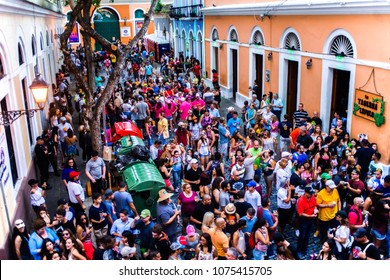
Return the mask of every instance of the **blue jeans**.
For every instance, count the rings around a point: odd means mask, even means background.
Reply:
[[[253,249],[253,260],[264,260],[264,258],[267,254],[266,252],[262,252],[256,249]]]
[[[310,235],[313,227],[314,225],[314,219],[310,218],[299,217],[299,234],[297,248],[297,252],[299,252],[303,254],[306,254]]]
[[[173,185],[175,189],[182,187],[180,186],[181,180],[181,173],[182,171],[180,170],[178,171],[172,171],[173,177]]]

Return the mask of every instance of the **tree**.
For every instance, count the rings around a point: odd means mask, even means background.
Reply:
[[[60,47],[64,57],[64,62],[72,74],[75,76],[76,80],[85,94],[86,104],[86,121],[91,129],[92,147],[100,153],[102,150],[100,121],[105,105],[109,100],[114,89],[118,82],[125,65],[127,55],[137,43],[146,33],[158,0],[152,0],[149,10],[144,16],[144,22],[142,27],[129,43],[123,48],[116,46],[102,36],[93,29],[91,23],[91,18],[97,8],[99,7],[101,0],[84,0],[80,1],[74,0],[67,0],[64,5],[69,5],[71,11],[69,20],[65,27],[64,31],[60,36]],[[95,88],[95,67],[93,59],[94,55],[92,45],[92,38],[101,45],[104,50],[109,51],[117,57],[117,62],[108,78],[104,91],[95,104],[93,99]],[[87,78],[86,80],[81,72],[76,66],[71,59],[71,52],[68,48],[68,43],[70,35],[77,21],[80,26],[80,31],[83,37],[83,43],[85,50],[85,55],[87,70]]]

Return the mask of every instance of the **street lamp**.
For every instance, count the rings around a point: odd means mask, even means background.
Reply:
[[[36,74],[36,76],[29,88],[30,88],[35,102],[38,106],[38,108],[34,109],[21,110],[1,111],[0,118],[0,125],[6,126],[10,126],[12,123],[23,115],[28,115],[26,116],[30,118],[34,116],[35,112],[42,111],[45,105],[48,95],[48,85],[42,78],[40,74]]]

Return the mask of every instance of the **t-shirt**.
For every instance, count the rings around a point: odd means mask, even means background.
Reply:
[[[358,148],[354,156],[357,158],[357,165],[358,163],[361,167],[361,170],[367,173],[369,165],[372,158],[372,156],[375,152],[375,150],[369,147],[365,148]]]
[[[107,224],[108,226],[108,222],[106,218],[101,216],[102,213],[107,213],[107,211],[106,207],[104,203],[102,203],[97,207],[93,205],[92,204],[89,210],[89,219],[92,220],[100,221],[102,219],[104,220],[100,223],[96,223],[92,222],[92,225],[94,230],[98,230],[104,228]]]
[[[218,127],[218,131],[220,144],[224,144],[228,143],[228,137],[225,136],[227,132],[227,130],[224,125],[219,125]]]
[[[236,130],[239,129],[242,124],[242,122],[240,118],[235,118],[237,119],[231,118],[227,123],[227,125],[229,129],[230,135],[233,135]]]
[[[83,201],[84,203],[85,199],[85,194],[82,186],[77,182],[69,181],[68,184],[68,191],[70,203],[71,202],[75,204],[78,203],[76,196],[79,196],[82,202]]]
[[[219,203],[220,207],[224,207],[228,204],[230,203],[230,196],[228,192],[220,191],[219,198]]]
[[[365,252],[367,257],[370,258],[377,260],[380,260],[380,254],[379,250],[375,247],[373,243],[368,243],[370,242],[365,243],[361,243],[356,241],[354,241],[352,245],[352,252],[353,260],[362,260],[360,259],[362,258],[358,257],[358,253],[363,251]]]
[[[195,171],[193,168],[189,168],[191,169],[185,171],[184,179],[191,181],[195,181],[199,180],[200,176],[201,172],[202,174],[202,170],[199,166]],[[193,191],[199,191],[199,183],[197,184],[192,184],[191,182],[190,186],[191,185]]]
[[[138,114],[138,120],[144,120],[147,116],[147,112],[148,106],[146,102],[142,101],[140,102],[138,102],[136,106]]]
[[[260,206],[261,208],[261,197],[259,193],[255,190],[252,194],[249,190],[245,192],[244,200],[251,204],[253,209],[254,208],[257,212],[257,208]]]
[[[300,111],[299,110],[294,112],[293,117],[295,121],[295,127],[299,127],[303,125],[305,125],[306,121],[308,117],[308,113],[304,110]]]
[[[213,204],[207,204],[199,203],[195,208],[195,209],[192,215],[191,216],[198,221],[201,222],[203,221],[203,217],[206,212],[210,212],[214,213],[214,208]],[[195,226],[199,229],[201,229],[201,224],[196,223]]]
[[[126,191],[117,191],[114,193],[114,197],[113,201],[115,202],[116,210],[117,217],[119,218],[119,214],[120,210],[125,209],[128,211],[130,217],[131,216],[134,214],[129,205],[129,203],[133,203],[133,200],[131,194]]]
[[[226,256],[226,253],[224,249],[229,247],[229,240],[226,235],[226,234],[221,231],[217,230],[215,229],[217,228],[212,228],[207,232],[209,233],[211,237],[212,243],[215,247],[219,256],[224,257]]]
[[[241,217],[245,217],[246,215],[247,210],[250,208],[252,208],[252,205],[246,201],[241,202],[239,201],[238,201],[234,203],[234,204],[236,208],[236,213]]]
[[[170,224],[166,225],[164,225],[174,214],[174,208],[173,204],[169,204],[167,205],[159,203],[158,202],[157,209],[157,223],[161,224],[163,226],[163,230],[168,236],[168,237],[173,235],[176,233],[177,227],[177,223],[178,223],[177,219],[174,219]]]
[[[322,221],[329,221],[333,219],[335,217],[338,210],[338,204],[340,200],[339,195],[337,189],[333,189],[332,193],[328,193],[326,189],[327,188],[323,188],[317,195],[316,201],[317,205],[320,204],[330,204],[334,202],[336,202],[336,206],[332,207],[333,208],[328,207],[324,208],[319,208],[318,218]]]
[[[139,239],[140,237],[140,247],[143,248],[149,248],[150,244],[151,244],[153,239],[152,234],[152,230],[155,224],[154,222],[151,222],[147,225],[145,225],[141,219],[136,223],[135,228],[136,229],[140,230]]]
[[[192,193],[190,197],[185,196],[184,193],[185,192],[181,192],[178,197],[178,199],[182,202],[181,205],[181,211],[182,215],[186,216],[190,216],[193,212],[197,204],[196,200],[195,202],[195,198],[197,195],[198,194],[194,191],[192,191]]]
[[[105,164],[102,158],[98,157],[97,160],[93,160],[91,159],[87,162],[86,167],[86,169],[94,179],[100,179],[102,176],[103,166],[104,168]]]

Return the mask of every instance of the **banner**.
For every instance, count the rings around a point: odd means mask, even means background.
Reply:
[[[355,115],[366,119],[370,121],[375,123],[378,127],[384,124],[385,119],[384,118],[384,109],[385,103],[383,100],[383,96],[359,89],[355,89],[355,99],[353,113]]]
[[[70,35],[69,40],[70,43],[78,43],[80,42],[79,35],[78,25],[77,22],[74,26],[74,27]]]
[[[121,28],[121,37],[130,37],[131,35],[130,27],[126,26],[122,27]]]

